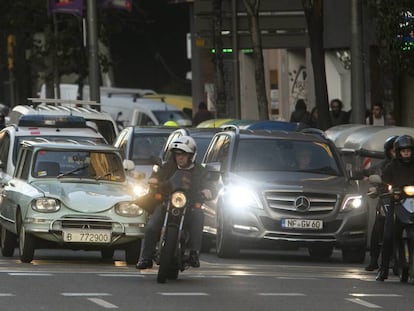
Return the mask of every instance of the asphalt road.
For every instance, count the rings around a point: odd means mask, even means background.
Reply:
[[[363,269],[364,265],[345,264],[340,261],[340,252],[335,252],[331,260],[323,262],[312,261],[305,250],[290,252],[254,252],[244,253],[239,259],[221,259],[212,254],[201,254],[201,268],[188,270],[181,274],[178,280],[158,285],[156,279],[157,268],[139,271],[132,266],[126,266],[121,253],[116,253],[113,261],[101,261],[99,252],[76,252],[64,250],[37,250],[34,261],[30,264],[21,263],[17,257],[8,258],[0,257],[0,310],[88,310],[118,309],[123,310],[235,310],[240,311],[265,310],[350,310],[385,309],[407,310],[412,308],[413,285],[401,283],[394,275],[384,283],[375,281],[375,272],[367,272]]]

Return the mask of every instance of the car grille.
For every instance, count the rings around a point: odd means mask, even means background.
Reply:
[[[264,195],[267,204],[270,209],[276,212],[283,212],[284,214],[297,215],[300,213],[300,215],[323,215],[329,213],[334,210],[339,197],[335,194],[314,193],[296,192],[287,192],[267,191]],[[297,206],[301,197],[305,202],[310,204],[301,208]]]
[[[105,217],[101,217],[93,216],[81,215],[83,216],[67,216],[60,219],[62,226],[62,228],[69,229],[69,228],[73,229],[77,228],[78,229],[84,229],[86,225],[88,229],[101,229],[112,230],[112,222],[109,218]]]

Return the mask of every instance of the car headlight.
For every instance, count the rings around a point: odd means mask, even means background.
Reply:
[[[144,211],[144,210],[135,203],[133,202],[121,202],[115,205],[115,211],[118,215],[128,217],[134,217],[143,215]]]
[[[187,197],[186,196],[183,192],[177,191],[178,192],[174,192],[171,197],[171,204],[176,208],[182,208],[186,205],[187,201]]]
[[[345,197],[344,203],[341,209],[341,211],[349,211],[357,209],[361,207],[363,202],[362,199],[362,195],[356,195],[352,196],[349,196]]]
[[[248,188],[243,186],[230,186],[226,192],[226,196],[228,199],[231,207],[236,208],[246,208],[250,207],[263,209],[263,205],[258,197],[255,192]]]
[[[55,212],[59,210],[61,206],[59,200],[52,198],[39,198],[34,200],[33,200],[31,204],[32,209],[38,212],[50,213]]]
[[[146,195],[149,191],[149,187],[147,183],[136,183],[133,187],[133,191],[136,196],[140,197]]]

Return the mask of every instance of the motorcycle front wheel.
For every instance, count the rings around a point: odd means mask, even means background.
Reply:
[[[174,227],[169,227],[166,234],[165,240],[161,246],[159,265],[157,280],[158,283],[165,283],[170,276],[172,275],[172,271],[176,269],[176,274],[178,278],[178,267],[173,267],[176,247],[177,245],[178,232],[178,228]]]

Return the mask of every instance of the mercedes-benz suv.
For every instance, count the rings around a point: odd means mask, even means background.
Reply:
[[[216,133],[205,154],[202,164],[217,165],[220,172],[218,180],[219,193],[215,201],[205,202],[204,247],[215,237],[217,254],[221,257],[235,257],[241,248],[250,247],[307,247],[311,256],[317,258],[329,258],[335,246],[341,248],[344,261],[351,262],[361,262],[365,259],[368,219],[366,199],[359,187],[358,179],[361,175],[346,170],[333,143],[320,132],[316,133],[249,131],[234,129]]]

